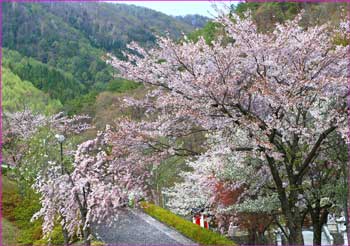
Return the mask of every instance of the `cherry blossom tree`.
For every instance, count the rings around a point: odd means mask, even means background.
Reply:
[[[129,149],[128,141],[133,137],[132,132],[136,128],[131,128],[128,123],[123,124],[119,124],[118,129],[112,131],[108,125],[104,132],[99,132],[95,139],[86,141],[79,145],[75,153],[73,168],[71,171],[67,168],[62,169],[62,167],[53,162],[48,172],[44,172],[40,174],[34,187],[40,192],[42,196],[41,201],[42,207],[40,211],[33,216],[33,220],[39,217],[44,217],[43,230],[46,236],[52,231],[57,218],[70,237],[76,234],[82,237],[86,245],[90,245],[91,238],[93,234],[93,225],[97,225],[101,223],[112,222],[117,219],[116,215],[120,209],[125,208],[128,204],[131,195],[136,201],[141,198],[147,197],[147,181],[149,174],[147,169],[142,161],[127,153],[136,149]],[[132,146],[136,148],[136,144]]]
[[[246,159],[244,167],[235,164],[242,164],[242,158],[247,158],[246,154],[230,156],[233,154],[228,150],[225,155],[222,151],[213,152],[211,156],[202,155],[195,161],[187,163],[194,171],[184,172],[181,175],[185,181],[177,184],[167,192],[169,199],[168,206],[176,213],[188,216],[193,208],[205,208],[212,214],[220,232],[224,234],[229,230],[229,225],[233,223],[238,225],[242,228],[248,230],[250,239],[249,243],[256,244],[262,242],[264,233],[273,220],[273,214],[277,212],[278,206],[278,202],[277,197],[270,194],[270,192],[265,193],[261,186],[267,184],[266,175],[259,175],[263,166]]]
[[[277,211],[276,206],[276,199],[272,196],[248,197],[245,195],[243,196],[249,199],[243,199],[242,195],[244,192],[244,188],[237,188],[229,182],[225,183],[221,180],[217,185],[214,195],[216,211],[215,212],[217,219],[225,231],[230,232],[233,228],[229,226],[237,225],[240,228],[248,232],[248,243],[253,245],[266,244],[266,237],[265,233],[271,226]]]
[[[188,166],[194,170],[190,172],[182,172],[179,176],[183,178],[183,182],[175,184],[172,188],[168,189],[165,193],[168,198],[167,208],[168,207],[174,212],[183,216],[189,216],[194,209],[204,209],[211,208],[213,203],[212,199],[215,188],[215,184],[216,180],[214,174],[216,169],[213,162],[208,162],[204,156],[198,158],[198,160],[191,162],[187,162]]]
[[[51,169],[54,163],[59,163],[60,166],[64,166],[68,160],[64,164],[62,159],[60,162],[57,139],[54,138],[55,134],[63,134],[71,138],[75,135],[79,134],[93,127],[90,124],[91,118],[85,115],[80,115],[69,117],[62,112],[52,116],[46,116],[27,110],[19,112],[6,112],[4,115],[4,133],[5,144],[3,150],[6,163],[13,165],[15,177],[17,179],[20,193],[23,197],[32,192],[31,186],[39,173],[47,175],[46,172],[52,173]],[[67,141],[67,146],[64,152],[67,156],[72,150],[70,141]],[[59,190],[64,192],[67,190],[61,189]]]
[[[3,120],[4,126],[2,134],[3,134],[3,161],[8,165],[15,166],[19,163],[22,156],[25,152],[27,148],[25,141],[29,139],[38,129],[46,123],[46,117],[40,114],[36,114],[31,111],[27,109],[21,112],[4,112]]]
[[[86,115],[75,115],[71,117],[66,116],[63,112],[61,112],[52,116],[46,116],[27,109],[19,112],[5,112],[3,117],[4,121],[3,137],[4,141],[3,145],[4,155],[4,160],[8,165],[20,167],[23,156],[28,152],[30,146],[29,142],[33,136],[38,133],[40,129],[45,127],[50,129],[54,132],[67,135],[70,134],[78,134],[91,128],[91,118]]]
[[[149,89],[149,94],[142,101],[128,100],[129,105],[143,106],[147,112],[158,112],[158,116],[149,119],[157,126],[159,135],[170,139],[191,134],[198,129],[216,136],[214,142],[209,143],[216,148],[208,148],[206,156],[210,156],[213,149],[221,151],[245,152],[261,161],[268,172],[260,173],[271,180],[281,208],[285,223],[285,234],[290,244],[303,244],[302,229],[303,219],[302,212],[304,208],[299,206],[299,200],[305,192],[303,186],[313,165],[318,165],[320,159],[326,161],[328,156],[322,155],[325,143],[333,134],[340,134],[346,143],[349,143],[347,124],[348,109],[346,103],[348,95],[347,80],[347,63],[346,54],[348,47],[334,44],[333,38],[340,33],[344,34],[350,23],[342,23],[340,27],[332,29],[326,25],[304,28],[299,25],[302,14],[284,24],[277,24],[273,32],[259,33],[249,13],[243,19],[233,14],[229,16],[221,13],[216,20],[226,27],[226,33],[234,42],[223,45],[220,38],[209,45],[202,39],[195,43],[187,40],[183,42],[175,42],[168,38],[159,38],[158,47],[147,51],[132,43],[129,48],[135,50],[137,54],[128,55],[129,61],[121,61],[111,56],[110,62],[125,78],[145,84]],[[244,136],[248,136],[249,141],[238,145],[236,133],[238,129]]]

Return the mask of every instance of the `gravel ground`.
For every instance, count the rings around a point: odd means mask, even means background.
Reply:
[[[194,245],[194,243],[177,232],[161,223],[149,216],[139,211],[135,211],[125,210],[118,215],[117,222],[111,226],[103,225],[96,228],[95,231],[102,241],[106,242],[109,245],[121,244],[128,245],[132,244],[139,245],[187,245],[191,244]]]

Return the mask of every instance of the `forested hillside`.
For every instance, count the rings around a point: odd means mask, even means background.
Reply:
[[[283,23],[287,20],[293,19],[296,15],[302,11],[304,11],[302,22],[302,26],[306,27],[313,26],[317,24],[323,24],[327,22],[331,22],[333,26],[339,23],[340,17],[346,15],[345,8],[345,3],[310,3],[278,2],[267,2],[263,3],[251,2],[240,2],[239,4],[231,6],[231,12],[242,16],[250,10],[254,21],[261,32],[267,32],[273,30],[276,23]],[[215,39],[218,35],[223,34],[223,27],[217,23],[209,21],[204,27],[193,32],[188,36],[194,40],[198,40],[198,37],[203,36],[208,43]]]
[[[345,15],[345,3],[310,3],[302,2],[298,3],[288,2],[268,2],[263,4],[259,3],[249,2],[251,3],[239,3],[237,6],[233,6],[232,10],[240,15],[241,15],[248,10],[252,11],[253,17],[261,31],[271,30],[276,22],[282,23],[287,20],[294,18],[300,11],[304,11],[305,14],[303,16],[302,25],[306,27],[311,26],[318,24],[322,24],[326,22],[331,22],[333,25],[339,22],[341,14]]]
[[[42,4],[13,3],[3,4],[3,47],[17,51],[22,55],[33,58],[39,61],[72,74],[76,80],[86,85],[91,86],[99,82],[107,82],[112,76],[107,72],[105,63],[99,58],[103,55],[103,52],[92,46],[87,38],[78,30],[74,28],[60,18],[45,10]]]
[[[31,81],[33,85],[40,90],[48,94],[51,98],[60,100],[63,103],[80,95],[86,92],[86,87],[76,79],[74,78],[72,74],[64,72],[64,71],[38,61],[32,58],[24,57],[19,53],[13,50],[9,50],[5,48],[3,51],[3,66],[9,69],[15,74],[19,76],[22,80]]]
[[[42,89],[53,97],[59,99],[63,102],[86,93],[90,90],[102,91],[113,78],[113,71],[102,58],[106,52],[111,52],[122,58],[122,50],[126,50],[126,42],[135,41],[146,47],[154,44],[156,34],[163,35],[168,32],[173,38],[179,38],[182,32],[189,33],[196,28],[186,22],[146,8],[120,4],[102,3],[53,3],[36,4],[28,3],[3,3],[3,46],[8,49],[7,53],[13,50],[20,54],[15,57],[26,56],[25,60],[21,58],[20,64],[16,64],[19,60],[11,62],[11,69],[20,77],[33,83],[37,88]],[[27,68],[32,70],[30,74],[25,73]]]
[[[51,99],[49,95],[38,89],[34,87],[32,83],[26,80],[22,80],[9,69],[2,67],[2,108],[4,112],[12,112],[21,111],[25,109],[29,109],[35,112],[40,112],[46,114],[51,114],[55,112],[60,109],[62,105],[59,100],[55,100]]]
[[[206,23],[210,20],[210,18],[196,14],[197,15],[190,15],[180,16],[176,16],[176,20],[177,19],[181,21],[185,22],[195,27],[200,28],[204,27]]]
[[[154,44],[156,35],[162,35],[169,33],[172,38],[179,38],[182,33],[188,33],[194,30],[194,27],[202,27],[204,23],[198,23],[194,24],[168,16],[160,12],[145,8],[132,5],[118,4],[94,3],[63,3],[53,2],[42,6],[51,13],[62,18],[67,23],[79,30],[88,38],[93,46],[105,49],[110,52],[118,53],[121,49],[125,49],[126,42],[134,41],[146,46]]]

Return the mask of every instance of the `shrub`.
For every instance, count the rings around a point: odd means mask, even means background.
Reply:
[[[91,242],[91,246],[104,246],[107,245],[103,242],[96,240],[92,240]],[[84,246],[84,242],[83,241],[79,241],[73,244],[71,245],[74,246]]]
[[[34,213],[35,213],[39,210],[41,206],[39,201],[40,195],[33,190],[29,188],[26,187],[21,189],[23,194],[19,202],[16,206],[14,210],[15,218],[16,223],[19,228],[26,228],[31,227],[31,223],[30,221]]]
[[[140,86],[139,85],[138,83],[131,81],[119,78],[118,78],[109,82],[106,89],[109,91],[113,92],[117,92],[122,93],[131,90],[135,89]]]
[[[23,228],[19,228],[21,233],[17,240],[19,244],[26,245],[31,245],[34,241],[39,240],[42,236],[42,228],[40,220],[30,224],[30,227]]]
[[[16,245],[17,241],[17,238],[19,234],[19,230],[10,222],[8,220],[4,218],[2,218],[2,245]]]
[[[7,191],[3,191],[2,204],[2,216],[10,221],[14,221],[15,219],[14,209],[17,205],[19,203],[20,199],[19,195],[15,193],[10,195]]]
[[[210,245],[234,245],[235,243],[221,235],[212,231],[199,227],[199,226],[176,215],[167,210],[150,203],[145,202],[141,202],[141,206],[144,211],[151,216],[160,221],[172,227],[187,237],[196,242],[201,244]]]
[[[7,177],[3,176],[2,179],[3,194],[2,201],[2,216],[7,219],[5,226],[10,225],[9,221],[13,222],[11,226],[16,229],[17,235],[12,241],[29,246],[35,242],[40,245],[46,245],[49,241],[42,239],[42,221],[40,220],[30,222],[32,215],[40,209],[39,196],[40,195],[31,190],[27,190],[22,198],[19,194],[19,191],[16,182],[11,180]],[[64,241],[60,226],[57,225],[51,235],[51,243],[58,245],[62,245]],[[9,231],[6,231],[4,236],[8,238],[12,235]]]
[[[14,221],[15,217],[14,210],[20,201],[20,196],[19,196],[17,187],[15,182],[11,181],[8,177],[4,176],[2,176],[2,216],[10,221]]]
[[[49,242],[48,238],[41,238],[41,239],[34,242],[33,245],[35,246],[48,245],[49,243],[52,245],[62,245],[64,244],[64,240],[62,231],[62,227],[60,225],[56,225],[51,233],[50,237],[50,241]]]

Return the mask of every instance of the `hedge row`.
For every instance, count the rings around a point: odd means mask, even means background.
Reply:
[[[144,212],[167,225],[174,228],[185,236],[197,243],[201,244],[210,245],[235,245],[235,243],[221,235],[212,231],[202,228],[197,225],[178,216],[167,210],[150,203],[142,202],[141,206]]]

